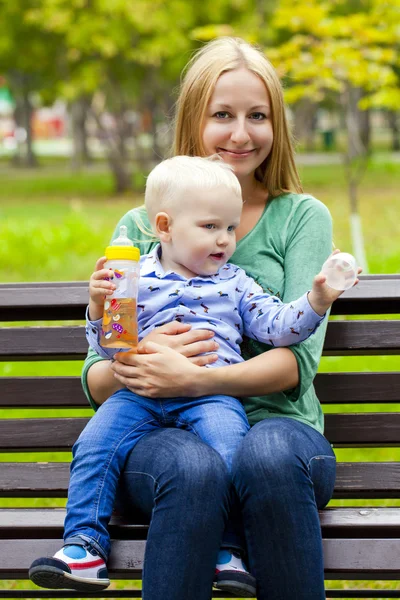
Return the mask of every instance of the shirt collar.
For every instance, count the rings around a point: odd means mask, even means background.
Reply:
[[[160,261],[161,249],[161,245],[159,244],[148,254],[143,256],[141,261],[140,270],[142,276],[147,276],[154,275],[160,279],[169,278],[187,281],[187,278],[173,271],[165,271],[162,266]],[[226,263],[216,274],[208,276],[203,276],[199,275],[188,281],[200,280],[216,283],[222,280],[230,279],[234,277],[239,268],[232,264]]]

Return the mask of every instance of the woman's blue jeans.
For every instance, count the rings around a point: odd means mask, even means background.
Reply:
[[[335,478],[335,458],[330,445],[320,433],[308,426],[292,419],[283,417],[263,420],[252,428],[242,441],[233,463],[233,477],[241,501],[251,570],[258,582],[257,600],[321,600],[325,599],[322,546],[318,509],[324,507],[332,496]],[[143,438],[131,453],[123,474],[123,495],[126,513],[140,509],[150,521],[143,576],[143,600],[209,600],[219,544],[227,517],[230,479],[226,467],[218,454],[198,438],[186,431],[168,429],[154,432]]]
[[[101,406],[85,428],[74,446],[64,532],[65,544],[88,542],[107,560],[110,550],[108,527],[115,501],[119,479],[131,451],[141,438],[158,429],[172,427],[183,429],[195,434],[218,452],[230,472],[233,457],[238,445],[249,430],[246,414],[240,401],[232,397],[220,395],[195,398],[177,398],[151,399],[139,396],[123,388],[115,393]],[[235,527],[226,538],[232,537],[236,542]],[[163,448],[157,448],[156,454],[162,452]]]

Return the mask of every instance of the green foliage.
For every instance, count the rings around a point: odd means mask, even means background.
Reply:
[[[398,91],[399,85],[398,70],[400,65],[399,50],[400,6],[398,0],[359,2],[344,3],[338,0],[323,2],[316,0],[281,0],[271,22],[278,42],[275,48],[268,48],[268,55],[279,71],[288,80],[287,101],[293,104],[303,97],[308,97],[317,102],[322,101],[331,90],[343,94],[349,84],[366,92],[361,107],[377,106],[395,109],[398,104]]]

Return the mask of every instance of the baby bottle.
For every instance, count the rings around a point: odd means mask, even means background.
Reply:
[[[137,300],[139,276],[139,264],[140,252],[138,248],[134,247],[132,242],[127,236],[127,226],[121,226],[118,237],[112,241],[112,245],[106,248],[105,253],[107,260],[104,267],[110,269],[114,272],[113,282],[117,287],[111,296],[107,296],[104,306],[102,333],[100,343],[104,347],[133,349],[138,345],[137,322]]]
[[[356,259],[351,254],[343,252],[333,254],[327,259],[322,267],[322,271],[326,276],[326,283],[332,288],[336,290],[347,290],[353,286],[358,276],[358,269]]]

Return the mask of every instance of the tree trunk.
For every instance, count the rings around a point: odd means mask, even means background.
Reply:
[[[367,166],[367,162],[368,158],[367,149],[363,142],[363,131],[360,116],[360,111],[358,107],[358,102],[361,96],[361,91],[348,84],[342,99],[345,106],[346,114],[347,144],[347,150],[344,157],[345,171],[348,187],[348,192],[350,204],[350,222],[353,251],[358,263],[363,269],[364,273],[368,273],[368,266],[362,230],[362,225],[358,207],[358,190],[360,182]]]
[[[316,114],[317,105],[307,98],[303,98],[294,106],[294,134],[297,140],[304,141],[306,152],[313,152],[315,149]]]
[[[399,113],[395,111],[388,111],[387,115],[388,121],[392,136],[392,142],[391,147],[392,151],[396,152],[400,151],[400,132]]]
[[[81,97],[72,102],[70,106],[71,124],[73,143],[73,153],[71,159],[71,167],[75,172],[81,169],[83,165],[90,164],[92,160],[88,148],[88,140],[86,124],[89,106],[89,102],[87,98]]]
[[[132,189],[132,180],[127,163],[121,151],[121,142],[118,133],[118,128],[107,127],[103,124],[101,116],[103,115],[92,106],[91,113],[97,125],[100,134],[100,138],[105,147],[108,162],[114,177],[115,189],[115,194],[121,194],[131,189]]]
[[[33,107],[29,97],[29,91],[24,84],[23,75],[21,81],[22,85],[18,86],[19,93],[16,99],[16,107],[14,111],[14,117],[17,128],[16,133],[17,151],[12,160],[13,164],[17,166],[31,167],[37,167],[38,165],[36,157],[33,151],[32,125]]]

